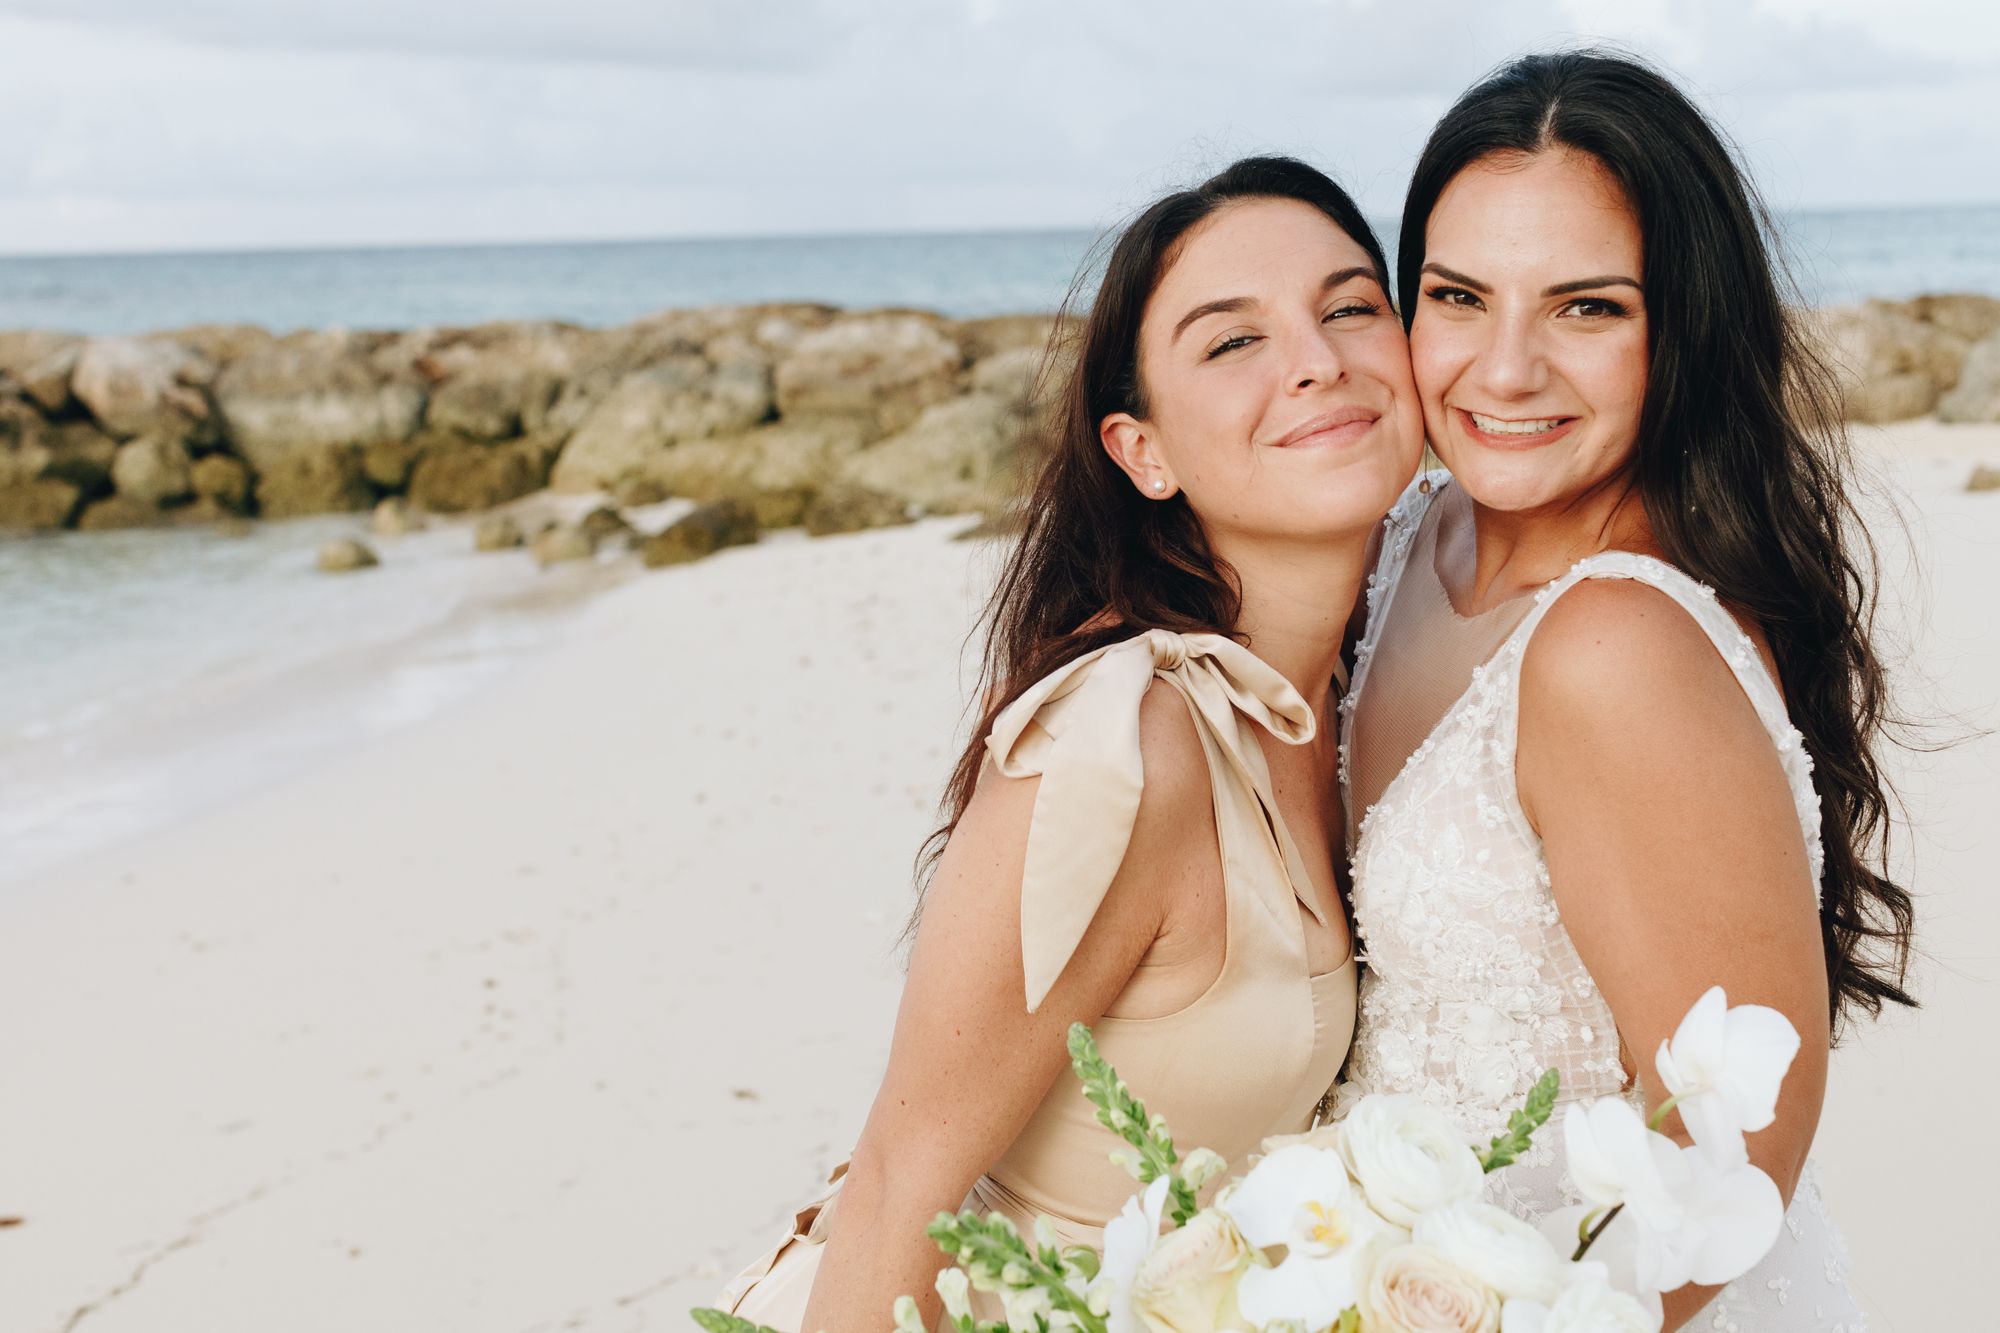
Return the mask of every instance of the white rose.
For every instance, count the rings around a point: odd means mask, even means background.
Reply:
[[[1564,1261],[1540,1230],[1494,1206],[1475,1199],[1461,1199],[1420,1217],[1413,1230],[1413,1240],[1433,1249],[1509,1299],[1525,1298],[1546,1303],[1552,1302],[1566,1278]]]
[[[1501,1298],[1494,1290],[1432,1249],[1421,1244],[1405,1243],[1382,1247],[1371,1259],[1369,1275],[1360,1292],[1359,1304],[1363,1327],[1374,1333],[1500,1333]]]
[[[1253,1252],[1229,1217],[1205,1209],[1184,1226],[1164,1237],[1140,1266],[1131,1289],[1131,1306],[1151,1333],[1212,1333],[1219,1328],[1233,1328],[1240,1324],[1234,1296],[1237,1279],[1253,1262]]]
[[[1457,1199],[1476,1197],[1481,1191],[1484,1172],[1479,1160],[1449,1119],[1409,1094],[1377,1094],[1362,1098],[1339,1124],[1340,1154],[1376,1212],[1391,1223],[1408,1228],[1425,1212]]]

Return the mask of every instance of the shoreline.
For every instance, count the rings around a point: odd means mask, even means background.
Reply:
[[[265,645],[248,635],[164,681],[133,676],[110,694],[91,693],[60,718],[15,702],[0,719],[0,839],[10,851],[0,870],[0,904],[79,857],[227,807],[261,784],[280,782],[459,704],[501,675],[550,650],[590,603],[641,572],[635,554],[607,550],[596,559],[537,569],[526,550],[494,560],[463,553],[471,523],[434,520],[431,530],[379,543],[390,562],[387,577],[408,585],[339,588],[373,595],[332,605],[323,613],[366,626],[324,638]],[[303,542],[274,531],[265,561],[292,565],[293,599],[322,591],[300,548],[352,524],[311,520],[283,525],[314,530]],[[178,531],[165,535],[175,548],[151,559],[188,558],[187,544],[213,542],[224,555],[238,537]],[[588,509],[594,496],[554,504],[531,500],[509,507],[518,515]],[[639,515],[647,521],[687,508],[670,503]]]

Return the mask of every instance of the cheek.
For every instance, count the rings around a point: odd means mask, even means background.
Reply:
[[[1644,333],[1641,329],[1636,336],[1605,340],[1579,368],[1579,377],[1586,386],[1593,410],[1605,417],[1636,424],[1643,410],[1648,378],[1648,355]]]
[[[1450,328],[1435,321],[1428,321],[1420,314],[1412,330],[1409,340],[1411,366],[1416,390],[1426,404],[1435,404],[1458,375],[1470,357],[1463,335],[1455,336]]]

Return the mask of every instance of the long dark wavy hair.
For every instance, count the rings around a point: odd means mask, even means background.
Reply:
[[[1858,1010],[1877,1016],[1885,1003],[1916,1005],[1905,986],[1914,918],[1911,895],[1888,877],[1889,794],[1875,751],[1889,721],[1884,668],[1871,641],[1876,594],[1874,551],[1854,505],[1856,483],[1837,379],[1787,300],[1796,290],[1772,257],[1783,252],[1770,217],[1725,138],[1666,76],[1624,53],[1579,49],[1514,59],[1465,93],[1434,128],[1413,174],[1402,219],[1397,274],[1406,325],[1415,314],[1429,215],[1457,173],[1492,154],[1532,154],[1558,147],[1588,153],[1618,179],[1641,227],[1651,365],[1632,469],[1655,537],[1670,560],[1753,618],[1769,638],[1792,721],[1804,735],[1822,812],[1825,853],[1820,916],[1834,1031]]]
[[[1201,184],[1164,196],[1136,215],[1114,238],[1088,312],[1074,317],[1090,262],[1073,285],[1044,368],[1071,363],[1055,395],[1043,437],[1024,452],[1034,466],[1021,516],[1023,524],[974,633],[984,638],[977,707],[983,711],[949,781],[941,806],[943,821],[918,856],[919,903],[904,937],[913,932],[938,857],[972,799],[985,755],[984,741],[999,714],[1037,680],[1092,651],[1150,629],[1235,635],[1241,603],[1233,572],[1214,555],[1197,517],[1179,495],[1164,501],[1142,497],[1100,443],[1099,422],[1120,411],[1144,420],[1150,409],[1139,371],[1139,333],[1147,303],[1192,229],[1233,202],[1255,199],[1292,199],[1318,209],[1365,250],[1387,290],[1388,267],[1379,242],[1350,196],[1323,172],[1293,158],[1262,156],[1239,160]]]

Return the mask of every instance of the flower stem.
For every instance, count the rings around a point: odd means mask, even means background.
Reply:
[[[1648,1119],[1647,1124],[1648,1128],[1656,1131],[1681,1100],[1681,1096],[1677,1094],[1666,1099],[1659,1107],[1654,1110]]]
[[[1599,1237],[1621,1211],[1624,1205],[1621,1203],[1608,1210],[1600,1220],[1583,1235],[1580,1243],[1572,1256],[1572,1262],[1580,1261]],[[1585,1226],[1590,1226],[1588,1217],[1585,1222]]]

